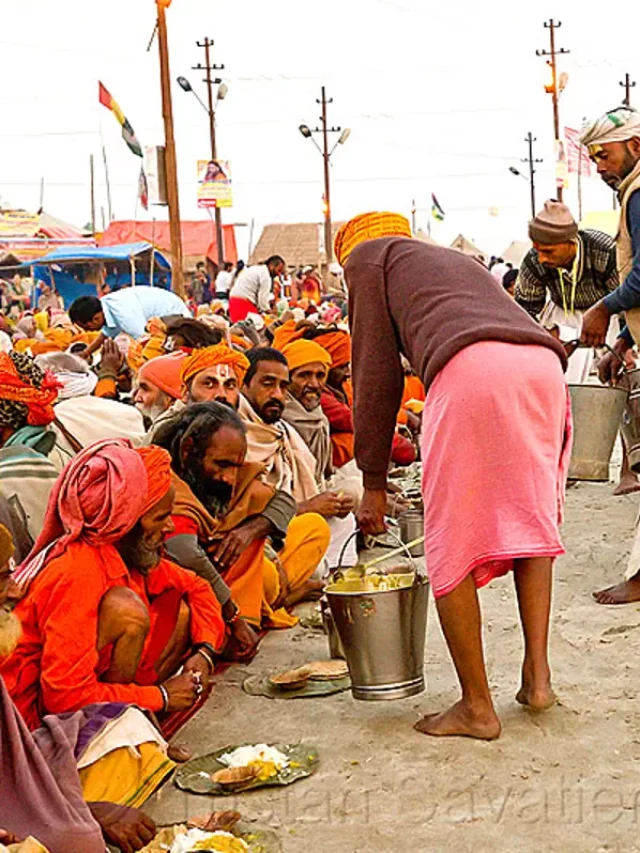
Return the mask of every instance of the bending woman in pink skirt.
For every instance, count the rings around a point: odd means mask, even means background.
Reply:
[[[398,226],[399,216],[367,213],[346,224],[336,237],[336,255],[345,268],[353,343],[355,457],[364,477],[365,494],[358,517],[362,531],[373,535],[384,530],[385,488],[392,437],[404,386],[400,352],[406,355],[427,389],[422,444],[426,564],[441,624],[462,688],[461,700],[444,712],[426,716],[415,728],[429,735],[464,735],[488,740],[498,737],[502,728],[490,695],[484,660],[477,588],[513,569],[524,640],[524,658],[517,701],[539,712],[555,703],[547,652],[553,561],[564,552],[559,532],[571,441],[570,406],[563,372],[567,362],[563,348],[513,301],[478,262],[459,253],[396,235],[411,231]]]

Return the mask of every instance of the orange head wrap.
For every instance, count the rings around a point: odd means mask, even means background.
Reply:
[[[217,345],[195,350],[183,363],[181,379],[184,385],[188,384],[192,378],[205,369],[218,365],[231,365],[241,386],[244,377],[250,366],[248,359],[242,354],[232,349],[222,342]]]
[[[315,363],[320,363],[324,365],[329,369],[332,365],[332,357],[318,342],[301,339],[288,344],[283,348],[282,353],[286,358],[291,371],[308,364]]]
[[[173,353],[157,357],[143,363],[138,372],[138,380],[144,379],[160,389],[174,399],[180,399],[182,390],[182,384],[181,375],[184,363],[188,357],[184,352],[178,351]]]
[[[165,497],[172,484],[171,463],[170,453],[159,447],[152,445],[135,449],[142,459],[147,475],[147,492],[146,499],[139,517],[145,514],[154,506]]]
[[[360,215],[350,220],[339,229],[335,237],[334,246],[335,255],[339,263],[343,266],[352,250],[361,243],[370,240],[391,236],[412,237],[411,227],[407,219],[399,214],[388,212],[373,212]]]
[[[25,425],[42,426],[50,423],[55,419],[53,406],[58,396],[58,390],[62,388],[62,383],[49,371],[42,371],[29,355],[14,353],[10,354],[0,353],[0,424],[17,429]]]
[[[332,331],[322,335],[317,336],[313,339],[330,354],[332,361],[331,368],[341,367],[351,362],[351,335],[346,331]]]
[[[293,319],[287,321],[275,330],[272,347],[281,351],[288,344],[302,337],[304,329],[297,329],[297,321]]]

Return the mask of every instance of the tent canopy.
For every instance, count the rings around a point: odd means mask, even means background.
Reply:
[[[141,240],[153,245],[165,253],[170,253],[171,245],[169,221],[146,221],[124,220],[111,222],[106,230],[98,239],[99,245],[104,247],[130,243]],[[181,241],[185,258],[208,258],[217,264],[217,245],[214,221],[209,220],[181,221]],[[235,226],[223,224],[224,259],[235,264],[238,259],[235,235]]]
[[[530,240],[522,241],[513,240],[505,251],[498,255],[507,263],[511,263],[514,267],[519,268],[524,258],[533,246]]]
[[[96,280],[100,279],[99,268],[103,265],[105,274],[104,282],[113,289],[133,284],[140,285],[152,285],[169,288],[171,279],[170,266],[166,258],[148,243],[140,242],[109,247],[66,247],[57,249],[25,266],[32,266],[35,278],[55,287],[67,307],[74,299],[84,295],[97,296]],[[153,281],[151,281],[151,268],[153,262]],[[135,280],[131,277],[135,267]]]
[[[166,258],[150,244],[143,242],[138,242],[111,246],[107,248],[103,247],[65,247],[56,249],[33,261],[33,265],[54,265],[61,264],[118,261],[128,261],[155,250],[155,263],[160,267],[167,270],[171,268]]]
[[[421,229],[419,229],[414,233],[414,238],[423,242],[436,246],[440,245],[436,240],[432,238],[429,234]]]
[[[464,254],[472,256],[476,258],[482,258],[484,262],[488,260],[488,254],[480,249],[463,235],[459,234],[450,245],[450,248],[460,251]]]

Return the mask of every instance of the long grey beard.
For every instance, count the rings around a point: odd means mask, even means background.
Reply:
[[[0,658],[9,656],[16,648],[22,635],[22,627],[19,619],[16,614],[9,610],[0,610]]]

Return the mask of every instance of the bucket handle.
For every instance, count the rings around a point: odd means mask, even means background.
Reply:
[[[417,543],[420,539],[411,543],[405,543],[395,531],[389,529],[387,532],[398,542],[399,548],[395,551],[387,554],[379,560],[382,562],[387,559],[388,559],[396,553],[401,550],[405,552],[413,566],[415,575],[418,576],[422,576],[419,565],[411,553],[410,546]],[[424,536],[420,538],[424,541]]]
[[[383,562],[398,553],[404,551],[412,564],[416,576],[424,577],[410,550],[409,544],[403,542],[398,534],[390,528],[387,532],[398,542],[399,548],[385,555],[375,562]],[[329,569],[331,577],[340,569],[344,555],[349,544],[359,532],[357,528],[345,541],[339,556],[338,565]]]
[[[347,548],[352,540],[358,535],[358,529],[356,528],[346,539],[343,546],[338,559],[338,565],[334,567],[329,569],[331,577],[334,573],[334,572],[340,569],[344,556],[346,552]]]

